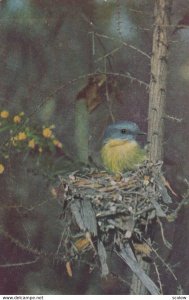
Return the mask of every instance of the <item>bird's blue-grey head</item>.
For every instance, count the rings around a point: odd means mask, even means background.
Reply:
[[[103,144],[107,143],[109,140],[114,139],[118,139],[131,141],[136,140],[136,136],[141,134],[145,134],[145,133],[141,131],[136,123],[129,121],[120,121],[122,122],[117,122],[112,124],[107,127],[104,133],[103,142]]]

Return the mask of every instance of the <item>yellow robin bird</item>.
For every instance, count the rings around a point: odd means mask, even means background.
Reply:
[[[116,173],[122,173],[122,172],[135,169],[136,167],[146,159],[146,152],[139,144],[136,139],[138,135],[142,135],[146,133],[141,131],[136,123],[129,121],[122,121],[110,125],[106,128],[103,139],[103,145],[101,151],[101,155],[103,163],[107,170]]]

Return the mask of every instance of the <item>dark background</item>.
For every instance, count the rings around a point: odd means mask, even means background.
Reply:
[[[7,110],[14,115],[23,110],[29,118],[31,124],[45,125],[56,124],[55,132],[63,144],[64,151],[69,154],[70,160],[65,157],[54,157],[53,167],[59,166],[65,173],[78,168],[76,142],[74,137],[75,127],[75,106],[77,93],[87,84],[87,74],[97,72],[129,73],[138,80],[149,83],[150,77],[150,59],[135,49],[139,49],[151,56],[153,25],[153,13],[154,1],[148,0],[106,1],[96,0],[1,0],[0,8],[0,110]],[[2,206],[0,211],[2,227],[19,240],[32,247],[50,252],[56,252],[60,238],[62,229],[59,217],[60,207],[49,192],[52,182],[40,173],[35,158],[21,154],[11,159],[11,165],[0,178],[0,195]],[[189,106],[188,102],[189,64],[189,31],[187,21],[189,17],[189,2],[185,0],[178,1],[174,0],[171,18],[173,31],[177,23],[186,27],[171,33],[167,97],[165,125],[165,144],[164,142],[166,176],[177,193],[182,196],[186,191],[185,179],[189,178]],[[81,270],[75,266],[73,279],[68,278],[63,264],[40,261],[27,266],[0,268],[0,294],[73,294],[126,293],[127,289],[110,282],[111,288],[104,286],[97,271],[89,275],[84,265]],[[185,294],[189,293],[189,265],[188,261],[189,235],[188,207],[185,207],[179,214],[176,224],[171,223],[164,228],[167,239],[174,244],[172,251],[164,249],[162,242],[158,245],[165,260],[172,265],[179,282],[175,282],[168,272],[161,270],[165,294],[176,294],[180,283]],[[132,120],[139,124],[142,130],[147,131],[148,90],[138,81],[116,76],[116,91],[112,97],[112,111],[116,120]],[[103,92],[101,103],[89,116],[89,132],[90,138],[89,153],[99,164],[99,149],[104,128],[111,122],[106,96]],[[30,261],[36,258],[12,243],[1,235],[1,265]],[[24,206],[32,206],[37,207],[29,213],[22,214],[22,210],[3,208],[20,202]],[[48,162],[44,161],[42,167],[49,173],[53,170],[46,168]],[[135,50],[123,45],[123,41],[134,46]],[[118,269],[122,269],[124,264],[116,262]],[[94,32],[108,37],[94,36]],[[31,166],[38,171],[30,172]],[[111,56],[111,51],[118,48],[115,52]],[[5,136],[1,134],[2,144]],[[175,118],[182,119],[179,123]]]

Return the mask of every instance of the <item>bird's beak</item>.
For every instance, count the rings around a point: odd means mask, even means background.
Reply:
[[[148,134],[142,131],[140,131],[139,130],[138,135],[146,135]]]

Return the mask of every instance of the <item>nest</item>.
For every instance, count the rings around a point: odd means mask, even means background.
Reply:
[[[137,263],[136,256],[137,252],[145,258],[150,258],[152,250],[151,231],[154,222],[159,222],[164,243],[168,248],[172,248],[170,244],[165,238],[163,231],[162,218],[170,220],[174,215],[174,211],[170,208],[172,200],[169,194],[174,194],[169,185],[162,174],[162,162],[155,165],[146,162],[135,171],[127,173],[123,176],[113,176],[104,171],[90,170],[77,171],[65,177],[61,178],[58,187],[53,188],[53,192],[62,208],[61,218],[63,225],[62,237],[59,246],[58,251],[62,256],[66,264],[68,274],[72,276],[71,262],[87,258],[92,267],[100,265],[102,276],[107,276],[109,272],[109,267],[107,261],[107,251],[112,250],[118,254],[131,269],[140,279],[151,294],[159,294],[159,289],[145,273]]]

